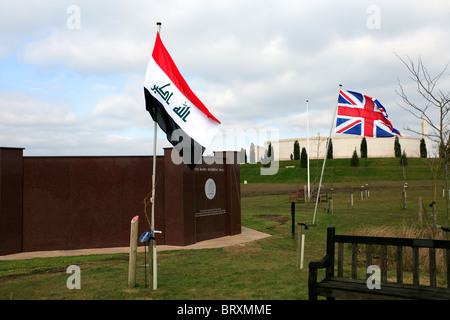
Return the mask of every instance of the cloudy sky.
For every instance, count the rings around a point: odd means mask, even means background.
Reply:
[[[404,135],[414,135],[403,127],[420,128],[420,121],[398,106],[402,101],[396,93],[399,79],[412,96],[416,89],[406,69],[397,56],[416,60],[420,56],[432,75],[439,73],[450,60],[450,2],[442,0],[412,1],[372,1],[228,0],[100,1],[0,0],[0,146],[23,147],[27,156],[54,155],[152,155],[153,123],[144,105],[143,81],[155,39],[157,21],[162,22],[162,40],[190,87],[208,108],[223,124],[210,149],[239,149],[253,142],[262,145],[267,138],[267,129],[279,139],[306,137],[306,100],[309,99],[310,135],[328,136],[340,83],[345,90],[354,90],[376,98],[386,107],[391,121]],[[158,150],[169,145],[162,131],[158,130]],[[446,71],[440,84],[450,88],[450,70]]]

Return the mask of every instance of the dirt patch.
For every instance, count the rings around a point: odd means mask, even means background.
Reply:
[[[299,184],[272,184],[266,183],[268,184],[241,184],[241,197],[249,197],[267,195],[281,195],[286,194],[286,195],[290,192],[295,192],[299,188]]]
[[[50,268],[43,268],[32,270],[26,273],[8,275],[1,278],[0,277],[0,282],[4,282],[17,279],[20,278],[33,275],[47,274],[62,273],[66,271],[67,270],[63,267],[54,267]]]
[[[66,266],[62,266],[43,268],[39,268],[33,269],[23,273],[7,275],[3,277],[0,277],[0,283],[25,277],[29,276],[38,275],[52,274],[61,273],[66,273],[68,265],[64,265]],[[99,260],[95,260],[89,261],[87,260],[80,263],[84,270],[96,267],[96,265]],[[101,261],[108,261],[129,260],[128,255],[122,255],[120,256],[114,256],[101,259]]]
[[[262,251],[262,248],[259,246],[255,246],[254,244],[250,244],[246,243],[244,244],[240,244],[224,248],[225,251],[228,252],[240,252],[244,251],[247,253],[252,253]]]
[[[283,215],[258,215],[255,217],[265,219],[271,221],[277,222],[281,224],[285,224],[288,219],[288,217]]]
[[[278,222],[279,224],[269,229],[269,230],[273,230],[275,228],[281,226],[279,225],[284,225],[288,221],[289,217],[277,214],[271,214],[267,215],[263,214],[264,215],[255,216],[255,217],[271,221]]]

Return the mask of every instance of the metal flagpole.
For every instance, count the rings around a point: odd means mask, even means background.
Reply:
[[[152,202],[151,225],[151,241],[150,239],[153,254],[148,256],[151,257],[152,263],[151,265],[152,267],[148,269],[153,271],[153,276],[151,277],[151,281],[149,281],[149,286],[151,282],[153,285],[152,287],[155,291],[157,287],[157,280],[156,257],[156,241],[154,238],[154,229],[155,231],[154,224],[155,191],[156,185],[155,181],[156,173],[156,156],[157,134],[157,123],[155,120],[154,127],[154,135],[153,158],[153,162],[152,185]]]
[[[149,284],[152,283],[152,289],[155,290],[157,289],[157,265],[156,244],[154,223],[155,201],[155,191],[156,185],[155,181],[156,175],[156,161],[157,139],[157,121],[154,121],[154,131],[153,154],[153,162],[152,185],[152,196],[151,203],[152,201],[151,224],[151,236],[150,240],[152,249],[152,254],[149,254],[149,259],[151,256],[152,263],[151,265],[152,267],[148,269],[153,271],[153,275]],[[161,22],[157,22],[157,32],[160,33],[161,29]]]
[[[309,152],[310,154],[309,145],[309,108],[308,106],[309,100],[306,100],[307,106],[307,176],[308,180],[307,189],[308,202],[310,199],[310,172],[309,161],[310,157]]]
[[[337,99],[332,123],[330,129],[329,135],[327,141],[324,159],[318,189],[315,207],[313,219],[313,224],[315,223],[315,219],[317,210],[318,202],[320,195],[320,191],[322,182],[323,174],[327,157],[328,150],[330,143],[331,135],[334,127],[338,104],[338,100]],[[343,85],[339,85],[338,98],[339,100],[339,96],[342,86]]]

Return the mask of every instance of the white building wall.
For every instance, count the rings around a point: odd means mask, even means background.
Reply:
[[[362,137],[358,136],[332,136],[333,152],[333,157],[337,159],[340,158],[351,158],[355,148],[360,158],[360,148]],[[298,139],[287,139],[270,141],[266,141],[264,145],[264,149],[268,149],[269,142],[271,143],[274,151],[274,160],[290,160],[290,156],[293,152],[295,140],[298,140],[300,145],[300,153],[303,148],[307,148],[307,138],[300,138]],[[395,138],[374,138],[366,137],[368,156],[369,158],[384,157],[394,157],[394,146]],[[327,137],[309,137],[309,155],[310,159],[323,159],[325,155],[326,143]],[[420,142],[421,138],[411,137],[399,137],[402,152],[405,151],[407,156],[413,158],[420,157]],[[427,150],[430,148],[427,144]]]

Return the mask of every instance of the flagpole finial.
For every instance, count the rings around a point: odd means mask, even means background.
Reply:
[[[339,84],[339,87],[342,88],[342,84]]]
[[[157,31],[160,32],[162,23],[160,22],[158,22],[156,23],[157,27]]]

